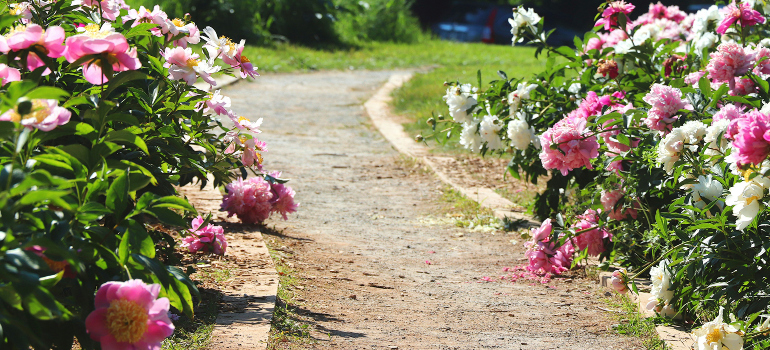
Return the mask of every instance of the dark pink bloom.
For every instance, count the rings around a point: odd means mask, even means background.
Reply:
[[[168,298],[158,298],[161,287],[157,284],[149,285],[140,280],[131,280],[124,282],[108,282],[102,285],[98,290],[95,297],[95,310],[89,314],[85,321],[86,329],[92,339],[100,343],[103,350],[159,350],[163,340],[173,334],[174,326],[168,316],[170,304]]]
[[[645,124],[652,130],[656,130],[662,133],[666,133],[671,130],[671,124],[678,118],[676,115],[680,109],[693,109],[689,103],[682,99],[682,95],[681,90],[660,84],[654,84],[651,89],[651,92],[646,95],[643,100],[652,106],[648,112],[648,116],[644,120]]]
[[[575,116],[572,117],[568,116],[557,123],[540,136],[540,140],[542,147],[542,151],[539,156],[545,169],[557,169],[564,175],[576,168],[586,167],[592,170],[591,160],[598,157],[598,150],[599,146],[596,136],[588,135],[590,131],[586,126],[586,119]]]
[[[227,193],[224,197],[221,205],[221,209],[228,212],[229,216],[237,215],[240,220],[244,223],[255,224],[264,222],[270,215],[272,208],[271,200],[273,199],[273,195],[270,184],[264,178],[257,176],[244,180],[240,178],[231,183],[226,185]]]
[[[760,23],[764,23],[765,19],[759,12],[752,9],[751,5],[747,2],[742,2],[738,5],[734,2],[721,10],[724,16],[723,20],[716,30],[718,34],[725,34],[731,25],[738,21],[741,27],[753,26]]]
[[[10,32],[4,36],[0,36],[0,51],[7,54],[11,51],[17,52],[27,50],[28,54],[26,61],[27,69],[31,71],[45,65],[36,52],[40,52],[45,53],[47,57],[56,58],[61,57],[66,48],[63,44],[65,37],[65,32],[61,27],[55,26],[49,28],[45,30],[40,26],[36,24],[31,24],[27,25],[22,25],[12,28]],[[50,69],[46,69],[42,75],[50,74]]]
[[[595,24],[595,26],[603,26],[605,30],[609,31],[611,27],[618,27],[618,16],[622,15],[625,16],[632,12],[635,6],[631,4],[621,0],[619,1],[614,1],[607,6],[603,11],[602,16]]]
[[[757,111],[751,111],[744,115],[744,117],[736,120],[737,131],[733,136],[734,139],[732,144],[734,149],[735,155],[739,165],[753,164],[757,165],[762,163],[770,153],[770,116]]]
[[[92,57],[87,62],[83,63],[83,75],[87,81],[95,85],[105,84],[109,79],[103,72],[104,67],[110,66],[114,73],[137,69],[142,66],[137,57],[137,52],[135,48],[130,48],[126,39],[122,34],[114,32],[108,23],[100,29],[97,24],[89,24],[84,28],[84,33],[67,38],[66,42],[67,48],[64,53],[65,58],[71,63],[83,57]]]
[[[32,110],[28,113],[22,116],[18,111],[18,106],[7,111],[0,116],[0,121],[8,121],[17,122],[30,129],[35,128],[45,132],[50,131],[58,126],[68,123],[71,117],[71,112],[65,108],[58,106],[58,101],[53,99],[36,99],[32,101]]]
[[[194,219],[193,219],[190,232],[190,236],[183,238],[181,246],[183,248],[187,248],[189,252],[194,253],[201,250],[204,252],[209,253],[209,252],[220,255],[224,255],[227,248],[227,243],[224,235],[224,231],[222,227],[213,225],[209,223],[206,227],[200,227],[204,221],[201,215]]]
[[[753,52],[753,58],[756,63],[756,67],[753,69],[753,73],[758,75],[761,74],[770,74],[770,49],[760,46]]]
[[[19,70],[15,68],[10,67],[4,64],[0,63],[0,85],[4,85],[7,83],[15,81],[20,81],[21,79]]]
[[[615,220],[624,220],[629,214],[634,219],[636,219],[638,214],[636,209],[630,208],[624,208],[622,205],[615,208],[618,201],[626,194],[622,189],[615,189],[617,190],[603,191],[600,199],[604,209],[604,211],[608,213],[608,217]]]

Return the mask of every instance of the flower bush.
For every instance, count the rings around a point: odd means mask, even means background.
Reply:
[[[199,216],[193,221],[191,235],[178,242],[162,226],[188,229],[187,215],[197,215],[194,207],[177,193],[177,187],[191,184],[223,186],[236,179],[233,169],[240,169],[241,176],[267,183],[269,209],[284,216],[295,210],[294,193],[276,173],[262,171],[262,154],[268,147],[257,138],[261,121],[252,122],[231,110],[231,101],[218,90],[210,92],[191,85],[199,81],[218,87],[218,73],[244,78],[257,76],[256,68],[241,52],[245,43],[218,36],[212,28],[201,30],[189,19],[169,18],[160,7],[132,9],[120,1],[62,0],[56,1],[37,0],[13,4],[0,10],[0,261],[0,349],[71,349],[76,340],[82,349],[154,349],[175,330],[167,314],[171,307],[192,318],[195,302],[200,300],[196,286],[178,266],[175,250],[179,245],[188,250],[224,254],[227,246],[222,229]]]
[[[598,255],[605,263],[624,266],[613,277],[613,287],[623,293],[636,276],[651,276],[653,284],[650,308],[666,316],[678,315],[704,327],[695,332],[701,349],[725,346],[733,350],[748,346],[769,346],[767,326],[758,325],[770,310],[770,273],[766,270],[770,225],[770,180],[770,46],[769,5],[758,1],[734,1],[721,8],[715,6],[688,14],[676,7],[653,4],[634,20],[635,5],[617,0],[601,6],[594,29],[574,41],[574,47],[547,46],[542,18],[530,9],[516,8],[511,23],[515,41],[537,46],[536,55],[545,55],[545,70],[531,77],[510,79],[503,71],[498,79],[483,87],[480,74],[477,87],[464,82],[448,83],[446,99],[451,120],[445,120],[463,147],[475,153],[511,156],[507,172],[514,177],[534,182],[548,174],[548,188],[536,198],[532,211],[545,222],[531,233],[532,240],[526,244],[529,270],[545,274],[559,274],[589,255]],[[726,324],[721,308],[733,318]]]

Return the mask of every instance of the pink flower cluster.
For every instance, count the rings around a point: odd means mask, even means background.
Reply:
[[[636,208],[629,208],[620,207],[616,208],[618,201],[626,194],[621,188],[609,191],[603,191],[600,200],[603,206],[605,212],[607,212],[610,219],[618,220],[622,220],[626,218],[630,215],[633,219],[636,219],[638,214]],[[638,203],[634,202],[634,207],[638,206]]]
[[[610,4],[603,10],[602,17],[597,21],[594,26],[603,26],[605,30],[609,31],[611,27],[618,27],[618,16],[622,15],[625,16],[632,12],[636,6],[621,0],[610,2]]]
[[[713,83],[722,83],[727,82],[732,90],[735,88],[735,78],[746,74],[753,65],[754,55],[750,50],[746,50],[741,46],[735,43],[725,43],[719,45],[716,52],[710,54],[711,59],[706,68],[710,78]]]
[[[753,164],[758,165],[762,163],[770,154],[770,116],[759,111],[755,110],[747,113],[741,118],[733,120],[728,128],[728,133],[732,135],[733,140],[732,145],[734,149],[735,156],[739,165]]]
[[[605,251],[604,242],[605,239],[612,240],[612,234],[603,227],[599,227],[599,219],[598,214],[595,210],[589,209],[584,214],[577,217],[580,220],[571,227],[577,232],[588,230],[581,233],[574,238],[575,244],[579,250],[586,250],[590,256],[598,256]]]
[[[106,282],[97,291],[94,302],[95,310],[88,315],[85,321],[86,330],[93,340],[100,342],[102,349],[119,350],[159,350],[163,340],[173,334],[175,328],[168,315],[170,304],[168,297],[158,298],[161,286],[157,284],[148,285],[140,280],[132,280],[124,282]]]
[[[651,92],[646,95],[643,100],[652,106],[648,112],[648,116],[644,120],[645,124],[652,130],[659,131],[662,135],[670,132],[673,122],[679,118],[676,115],[680,109],[693,109],[689,103],[682,99],[682,93],[679,89],[659,84],[654,84],[651,89]]]
[[[556,242],[551,242],[550,237],[553,228],[550,219],[546,219],[539,228],[533,230],[532,235],[532,241],[525,243],[527,250],[525,254],[530,262],[526,269],[531,272],[545,274],[560,274],[570,269],[574,253],[574,248],[569,241],[557,248]]]
[[[30,129],[35,128],[45,132],[50,131],[58,126],[63,125],[69,122],[71,117],[71,112],[65,108],[58,106],[58,101],[53,99],[36,99],[31,101],[31,108],[29,112],[25,114],[20,114],[18,105],[14,108],[7,111],[0,116],[0,121],[9,121],[16,122]]]
[[[204,221],[203,216],[198,216],[197,218],[193,219],[190,232],[190,236],[184,237],[182,241],[181,247],[186,248],[191,254],[202,250],[204,253],[212,253],[220,255],[224,255],[227,248],[227,243],[224,234],[224,229],[220,226],[209,224],[204,227],[201,226]]]
[[[20,25],[13,28],[4,36],[0,36],[0,52],[7,54],[11,51],[21,53],[26,53],[26,68],[30,71],[34,70],[45,65],[44,61],[38,55],[42,53],[51,58],[57,58],[62,56],[66,50],[63,44],[65,37],[65,33],[63,28],[56,26],[52,26],[45,30],[40,26],[36,24],[29,24],[27,25]],[[46,68],[42,75],[47,75],[51,73],[50,68]]]
[[[741,1],[737,6],[734,0],[731,4],[721,10],[724,16],[723,20],[718,27],[716,31],[720,34],[725,34],[731,25],[737,22],[743,27],[753,26],[765,22],[766,19],[757,11],[753,10],[752,5],[747,2]]]
[[[240,220],[244,223],[253,224],[258,224],[263,222],[274,212],[281,214],[285,221],[288,219],[287,214],[295,212],[299,205],[294,202],[295,193],[290,187],[283,184],[275,183],[270,183],[263,178],[258,176],[244,180],[240,178],[226,186],[228,194],[224,196],[221,209],[228,212],[228,216],[237,215]],[[274,178],[280,177],[280,173],[275,172],[270,174]]]
[[[586,167],[592,170],[591,160],[598,157],[598,151],[599,145],[595,135],[590,135],[590,131],[586,126],[587,121],[582,118],[569,116],[557,122],[552,128],[547,130],[540,136],[540,140],[542,147],[542,151],[539,156],[545,169],[558,169],[563,175],[567,175],[570,171],[576,168]]]
[[[67,38],[66,43],[67,48],[64,53],[65,58],[71,63],[85,57],[90,57],[87,61],[82,63],[84,79],[95,85],[102,85],[110,80],[104,73],[104,69],[109,66],[114,73],[137,69],[142,66],[137,57],[136,48],[130,48],[126,39],[122,34],[114,32],[108,23],[101,27],[95,24],[90,24],[84,27],[83,33]]]

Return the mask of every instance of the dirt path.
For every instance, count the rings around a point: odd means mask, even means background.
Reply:
[[[524,264],[521,243],[511,244],[514,235],[469,232],[438,220],[442,185],[435,177],[412,167],[372,127],[360,106],[393,72],[328,72],[311,74],[262,76],[254,83],[240,83],[223,91],[233,99],[233,108],[252,118],[265,117],[263,140],[268,141],[267,170],[283,170],[301,203],[300,211],[286,222],[271,219],[267,224],[281,234],[266,234],[267,241],[283,252],[301,282],[294,290],[302,304],[297,306],[300,317],[313,328],[311,344],[294,344],[294,348],[363,349],[627,349],[642,348],[632,339],[614,335],[610,329],[613,322],[599,307],[606,307],[600,300],[605,291],[595,286],[595,281],[576,274],[544,283],[519,278],[518,282],[498,281],[504,267]],[[291,348],[292,344],[272,344],[279,348]]]

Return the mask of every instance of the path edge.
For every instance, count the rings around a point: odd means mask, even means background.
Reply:
[[[493,210],[495,216],[500,219],[507,218],[517,220],[524,220],[535,226],[541,223],[530,216],[511,210],[516,206],[512,202],[504,198],[491,189],[482,187],[467,188],[452,180],[450,176],[442,171],[426,146],[417,142],[405,132],[402,125],[393,115],[390,103],[393,99],[391,93],[401,87],[414,76],[414,72],[394,73],[389,79],[371,98],[364,103],[364,108],[376,128],[391,144],[397,151],[411,157],[428,165],[441,181],[478,203],[483,207]],[[668,349],[675,350],[689,350],[692,339],[689,333],[673,327],[658,325],[655,329],[660,339],[664,341]],[[642,296],[638,301],[640,311],[644,316],[650,317],[642,303]],[[605,278],[600,277],[600,284],[605,285]]]

